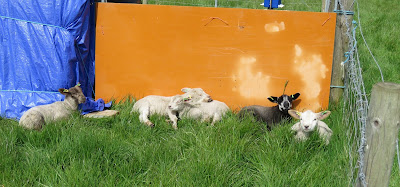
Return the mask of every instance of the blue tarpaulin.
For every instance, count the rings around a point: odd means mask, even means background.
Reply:
[[[95,9],[94,0],[6,0],[0,2],[0,115],[3,117],[19,119],[26,110],[34,106],[46,104],[61,100],[65,97],[57,92],[58,88],[70,88],[79,82],[84,93],[88,97],[93,97],[94,75]]]

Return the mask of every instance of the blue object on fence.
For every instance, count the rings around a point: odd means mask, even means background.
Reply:
[[[92,98],[86,97],[86,102],[82,104],[79,105],[79,110],[80,108],[81,112],[82,115],[87,114],[89,113],[98,111],[102,111],[106,108],[110,108],[113,102],[105,103],[103,99],[101,99],[101,98],[95,101]]]
[[[264,0],[264,7],[273,8],[278,8],[278,5],[282,4],[281,1],[282,0]]]
[[[46,104],[61,100],[65,97],[56,90],[60,88],[69,88],[74,86],[79,82],[84,93],[88,97],[92,97],[94,81],[94,67],[95,7],[94,0],[8,0],[0,2],[0,117],[19,119],[25,111],[34,106]]]

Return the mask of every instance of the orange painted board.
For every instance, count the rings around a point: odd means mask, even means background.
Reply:
[[[147,95],[159,95],[170,96],[181,93],[180,89],[184,87],[201,87],[215,99],[225,102],[233,109],[254,104],[269,106],[275,105],[266,99],[270,96],[281,96],[285,82],[289,81],[285,94],[301,93],[296,108],[317,110],[328,107],[330,87],[336,18],[334,13],[299,12],[291,11],[195,7],[105,3],[98,3],[96,26],[96,98],[111,99],[121,99],[129,94],[139,99]]]

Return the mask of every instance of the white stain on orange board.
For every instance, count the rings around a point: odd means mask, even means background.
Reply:
[[[257,62],[256,58],[252,57],[241,57],[238,63],[236,73],[232,77],[233,81],[238,85],[231,90],[238,93],[243,97],[249,99],[263,99],[266,94],[267,96],[269,92],[268,87],[271,78],[267,75],[262,72],[256,70],[255,66]]]
[[[295,73],[299,74],[301,78],[303,85],[301,92],[304,100],[303,102],[307,103],[307,109],[315,110],[316,111],[321,109],[321,104],[318,99],[321,92],[322,79],[326,78],[327,73],[329,70],[325,64],[323,63],[322,58],[320,54],[306,54],[303,50],[299,45],[295,45],[294,49],[295,55],[293,63],[294,63],[293,69]]]
[[[266,32],[271,33],[275,32],[279,32],[285,30],[285,23],[283,22],[277,23],[279,22],[274,21],[276,22],[270,23],[265,24],[264,28]]]

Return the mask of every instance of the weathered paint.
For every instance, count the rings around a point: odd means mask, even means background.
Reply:
[[[243,106],[254,104],[270,106],[275,105],[267,100],[270,95],[278,96],[282,94],[285,81],[289,81],[285,93],[289,95],[298,92],[302,94],[296,103],[299,110],[304,108],[316,110],[328,107],[336,15],[332,13],[325,13],[225,8],[188,7],[178,6],[144,5],[105,3],[98,3],[96,33],[96,97],[108,100],[114,98],[118,100],[129,94],[139,98],[149,95],[162,95],[169,96],[181,93],[180,89],[184,87],[201,87],[215,99],[225,102],[233,109]]]

